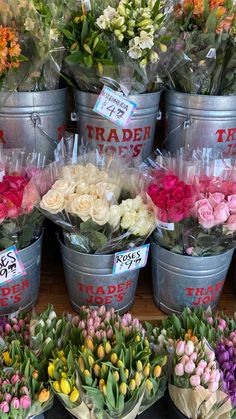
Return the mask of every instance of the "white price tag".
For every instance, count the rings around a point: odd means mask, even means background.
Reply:
[[[216,59],[216,49],[214,48],[210,48],[206,56],[206,58],[212,58]]]
[[[116,253],[115,252],[113,269],[113,274],[118,274],[126,272],[144,267],[146,265],[150,246],[149,244],[135,248],[134,249]]]
[[[122,95],[112,90],[111,88],[104,86],[100,94],[93,110],[97,113],[110,120],[115,124],[121,126],[126,126],[137,106],[135,103],[129,100]]]
[[[23,264],[20,259],[17,250],[15,246],[13,246],[8,248],[1,252],[0,253],[0,284],[13,280],[20,276],[25,275],[25,270]]]
[[[172,231],[174,231],[174,223],[171,223],[163,222],[159,220],[157,220],[157,227],[161,228],[165,230]]]

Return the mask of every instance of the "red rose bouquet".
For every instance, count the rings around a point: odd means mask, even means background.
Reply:
[[[43,217],[34,206],[38,199],[38,193],[32,182],[28,181],[39,171],[42,166],[43,162],[37,164],[38,154],[26,155],[20,151],[13,151],[7,154],[6,153],[1,156],[2,178],[0,182],[0,249],[4,249],[10,246],[15,245],[19,250],[29,245],[41,235],[42,227]]]

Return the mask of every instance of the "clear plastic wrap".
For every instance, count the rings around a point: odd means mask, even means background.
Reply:
[[[1,87],[6,91],[36,91],[53,90],[59,88],[60,72],[63,60],[64,50],[62,43],[62,36],[58,29],[59,22],[63,22],[69,19],[73,13],[77,8],[77,0],[64,1],[54,0],[44,0],[40,2],[33,0],[4,0],[0,5],[0,14],[9,25],[16,27],[18,34],[21,51],[24,57],[25,62],[20,65],[16,72],[8,72]]]
[[[207,256],[219,254],[235,246],[236,234],[235,210],[236,196],[236,166],[234,157],[225,159],[211,149],[196,150],[192,151],[182,149],[174,155],[154,153],[142,166],[148,180],[146,191],[154,210],[158,226],[153,235],[155,241],[160,245],[174,252],[195,256]]]
[[[42,232],[43,216],[35,207],[39,197],[37,190],[30,180],[41,171],[44,165],[45,158],[36,153],[32,153],[28,154],[20,149],[3,150],[3,148],[0,153],[0,173],[1,177],[0,184],[0,250],[4,249],[10,246],[15,245],[19,250],[29,245],[39,238]]]
[[[215,95],[224,94],[222,89],[224,82],[228,59],[233,54],[231,42],[231,31],[234,25],[236,9],[235,5],[232,1],[228,2],[217,2],[213,0],[208,0],[205,2],[198,2],[192,1],[176,2],[166,24],[166,35],[169,39],[167,53],[162,55],[159,64],[159,73],[166,76],[165,81],[168,87],[181,92],[194,94]]]
[[[87,253],[109,253],[130,248],[144,243],[155,227],[154,216],[141,194],[143,183],[139,170],[134,167],[127,165],[127,162],[116,155],[102,154],[97,150],[87,152],[86,149],[78,150],[78,144],[75,140],[72,154],[67,154],[60,160],[48,166],[34,181],[42,198],[39,204],[39,208],[42,213],[62,228],[65,243],[79,251]]]
[[[164,2],[151,1],[147,0],[142,1],[138,0],[112,2],[98,2],[94,1],[88,2],[82,2],[81,10],[67,25],[58,27],[64,35],[65,47],[68,53],[64,70],[66,75],[75,80],[76,84],[79,89],[97,93],[101,91],[103,83],[122,91],[125,94],[136,94],[158,90],[161,84],[157,74],[159,56],[158,52],[166,50],[165,37],[161,35],[161,31],[166,13]]]

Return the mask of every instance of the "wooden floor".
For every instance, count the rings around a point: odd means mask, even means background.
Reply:
[[[65,311],[73,312],[69,300],[66,288],[58,244],[56,239],[54,230],[50,224],[44,237],[41,283],[40,297],[36,307],[37,311],[41,311],[45,309],[49,303],[53,304],[58,314],[60,314]],[[157,321],[167,316],[157,308],[153,302],[152,295],[152,289],[149,263],[146,269],[141,270],[138,283],[135,300],[131,313],[142,320]],[[218,309],[223,310],[229,315],[232,315],[236,310],[236,298],[233,289],[233,281],[236,281],[236,269],[234,269],[236,261],[233,261],[226,281]]]

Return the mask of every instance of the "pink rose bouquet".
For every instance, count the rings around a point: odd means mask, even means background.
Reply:
[[[214,351],[210,350],[206,340],[198,341],[196,337],[193,342],[190,338],[187,342],[181,339],[177,340],[175,345],[172,363],[171,374],[171,378],[169,382],[169,393],[172,401],[178,409],[182,413],[187,417],[195,418],[199,417],[210,418],[215,410],[215,418],[228,417],[232,409],[231,403],[227,394],[223,392],[221,378],[221,372],[215,359],[215,355]],[[220,416],[224,414],[228,416]]]
[[[40,164],[35,162],[40,161],[36,154],[30,155],[26,155],[19,149],[17,154],[16,151],[2,153],[1,157],[2,177],[0,183],[0,250],[4,249],[15,244],[19,250],[29,245],[40,236],[42,229],[43,217],[35,206],[38,200],[38,192],[34,185],[30,180],[39,171],[43,163],[43,158]]]

